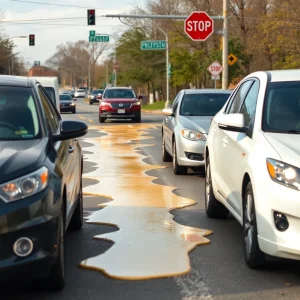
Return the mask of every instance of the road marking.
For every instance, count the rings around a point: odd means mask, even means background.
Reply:
[[[203,279],[201,272],[191,267],[190,273],[179,277],[174,277],[175,283],[179,286],[181,290],[182,300],[196,300],[213,299],[211,294]],[[155,165],[159,164],[156,161],[145,148],[142,150],[146,156],[149,160],[151,164]],[[168,178],[160,173],[159,178],[163,183],[167,185],[172,186],[172,184]]]
[[[91,123],[93,123],[95,122],[91,119],[89,119],[87,120]]]
[[[146,124],[131,124],[116,126],[92,126],[108,134],[98,138],[87,138],[83,140],[94,145],[87,148],[91,154],[85,154],[89,162],[97,163],[97,168],[90,172],[85,174],[84,178],[96,179],[97,183],[84,188],[84,194],[110,195],[113,201],[99,205],[105,208],[95,212],[86,218],[88,223],[97,224],[108,224],[118,227],[118,231],[95,236],[94,238],[113,241],[114,245],[103,254],[84,260],[79,266],[100,271],[110,277],[119,279],[136,280],[176,276],[188,273],[190,269],[190,262],[188,253],[198,245],[211,243],[205,236],[213,233],[209,230],[189,227],[175,222],[169,210],[196,204],[194,200],[179,196],[172,193],[177,187],[156,184],[152,183],[159,178],[145,174],[150,170],[166,168],[160,165],[151,165],[144,162],[144,155],[138,153],[138,148],[150,146],[141,143],[141,141],[151,139],[148,132],[157,126]]]

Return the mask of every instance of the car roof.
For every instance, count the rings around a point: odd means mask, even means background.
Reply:
[[[287,70],[280,70],[264,71],[260,71],[254,72],[245,77],[244,79],[255,77],[268,76],[270,82],[283,82],[296,81],[300,81],[300,69],[291,69]]]
[[[185,94],[197,94],[206,93],[223,94],[231,94],[232,92],[232,90],[214,89],[186,89],[184,90]]]
[[[132,87],[108,87],[105,89],[124,89],[133,90]]]
[[[30,78],[21,76],[14,76],[4,75],[0,75],[0,85],[13,86],[27,87],[31,86],[30,83]]]

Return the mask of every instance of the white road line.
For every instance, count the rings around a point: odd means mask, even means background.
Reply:
[[[181,291],[182,300],[200,300],[213,299],[213,298],[210,292],[203,279],[201,272],[193,268],[191,263],[191,270],[188,274],[173,278],[175,282],[179,287]],[[141,149],[148,158],[147,158],[150,162],[152,164],[156,165],[160,165],[160,162],[158,162],[152,158],[151,154],[147,151],[146,147]],[[167,177],[163,175],[159,175],[158,177],[165,185],[174,186]],[[141,148],[143,147],[141,144]]]

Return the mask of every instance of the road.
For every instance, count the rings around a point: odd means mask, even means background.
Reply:
[[[130,214],[137,209],[137,202],[131,202],[133,198],[148,201],[153,197],[153,204],[160,200],[156,197],[162,192],[172,193],[165,186],[176,186],[174,202],[186,199],[195,200],[197,204],[185,208],[173,210],[174,222],[191,227],[210,230],[214,233],[206,237],[211,244],[197,246],[189,255],[191,270],[187,274],[173,277],[136,280],[113,279],[100,272],[78,267],[80,263],[88,258],[105,254],[114,262],[115,269],[106,261],[101,261],[107,272],[118,278],[134,275],[148,276],[152,269],[159,270],[163,266],[170,269],[174,266],[180,265],[182,255],[176,243],[172,247],[164,243],[164,239],[158,240],[155,245],[150,245],[145,237],[139,235],[138,229],[135,238],[132,236],[133,228],[121,231],[117,234],[118,229],[113,226],[86,223],[81,232],[68,232],[66,239],[67,263],[67,282],[63,291],[54,294],[43,290],[33,290],[32,285],[24,284],[16,287],[16,283],[2,288],[1,300],[12,299],[85,299],[130,299],[185,300],[210,299],[300,299],[300,264],[296,262],[273,262],[264,270],[256,271],[248,269],[244,263],[242,241],[243,236],[241,227],[232,217],[225,220],[211,220],[206,217],[204,209],[204,174],[192,172],[185,176],[174,176],[171,163],[161,162],[161,116],[156,114],[143,114],[141,124],[121,122],[98,124],[98,105],[91,106],[78,99],[76,115],[64,114],[63,118],[84,121],[90,126],[89,134],[81,142],[85,153],[84,176],[84,207],[86,216],[90,216],[92,212],[99,211],[100,221],[115,225],[110,221],[115,215],[117,219],[116,223],[132,224]],[[147,254],[120,247],[119,242],[123,245],[128,238],[137,248],[144,245],[152,250],[141,260],[139,256]],[[102,234],[115,238],[116,243],[93,238]],[[105,201],[120,203],[102,209],[97,206]],[[148,164],[137,163],[136,152],[146,157],[143,161]],[[139,264],[131,267],[128,261],[132,258],[133,252]],[[132,179],[125,169],[132,168],[132,173],[141,174],[139,179],[138,175]],[[161,257],[156,255],[169,246],[167,256]],[[151,165],[165,166],[166,168],[152,169],[143,175],[143,171],[151,169]],[[154,182],[161,187],[149,186],[150,176],[154,176]],[[137,142],[129,143],[131,135],[130,131],[134,132]],[[149,138],[138,135],[137,129],[142,129]],[[98,184],[102,184],[103,190],[94,193]],[[119,266],[126,263],[129,267],[126,271]],[[164,265],[170,258],[174,263]],[[108,198],[109,194],[115,196],[113,201]],[[110,253],[116,253],[115,257],[109,257]],[[179,227],[187,232],[186,226]],[[121,215],[116,209],[122,208]],[[123,213],[127,209],[128,216]],[[147,208],[152,205],[147,202]],[[99,140],[99,145],[94,142]],[[124,143],[128,137],[128,143]]]

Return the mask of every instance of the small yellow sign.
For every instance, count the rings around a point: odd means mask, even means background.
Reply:
[[[235,55],[231,53],[230,55],[229,53],[228,59],[228,63],[230,66],[234,65],[237,61],[238,59]]]
[[[26,130],[22,130],[18,131],[15,131],[15,134],[18,135],[24,135],[28,134],[28,131]]]

